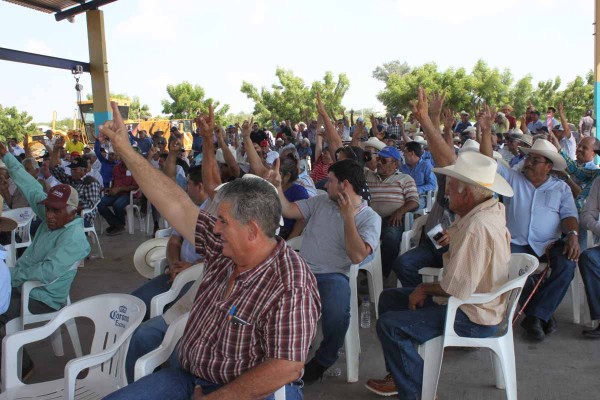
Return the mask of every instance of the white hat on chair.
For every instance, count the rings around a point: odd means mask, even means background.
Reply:
[[[163,259],[166,259],[166,250],[169,239],[168,237],[166,238],[154,238],[146,241],[139,245],[135,252],[133,257],[135,269],[143,276],[149,279],[155,278],[155,269]]]

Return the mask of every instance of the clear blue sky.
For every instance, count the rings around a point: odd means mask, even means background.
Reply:
[[[479,57],[499,69],[510,68],[516,79],[531,73],[535,82],[560,76],[565,83],[593,68],[593,0],[348,0],[343,2],[318,0],[237,0],[221,1],[195,0],[120,0],[104,7],[111,92],[137,95],[149,105],[153,114],[162,113],[160,100],[167,98],[166,85],[186,80],[203,87],[208,95],[230,105],[232,112],[252,111],[254,105],[239,90],[244,79],[258,86],[270,86],[275,80],[274,73],[277,66],[291,69],[308,83],[322,77],[326,70],[349,75],[351,87],[343,101],[347,108],[369,107],[384,110],[375,97],[384,85],[371,77],[375,67],[393,59],[405,60],[411,67],[435,60],[441,70],[451,66],[471,69]],[[85,15],[78,16],[73,24],[66,21],[55,22],[54,17],[1,1],[0,6],[0,46],[77,60],[88,61]],[[75,108],[74,79],[68,71],[0,61],[0,105],[17,107],[33,115],[36,121],[49,121],[54,110],[60,118],[71,117]],[[83,76],[84,94],[92,91],[89,76]]]

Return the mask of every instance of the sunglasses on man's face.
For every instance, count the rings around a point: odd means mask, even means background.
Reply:
[[[380,161],[382,165],[385,165],[389,163],[389,162],[393,162],[393,160],[392,158],[388,158],[377,156],[378,160],[379,161]]]

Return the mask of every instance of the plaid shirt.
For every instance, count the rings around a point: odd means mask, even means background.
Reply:
[[[220,237],[213,233],[215,218],[200,210],[196,227],[195,245],[197,253],[205,255],[205,273],[190,313],[189,319],[179,346],[179,359],[183,368],[201,379],[220,384],[231,382],[246,371],[270,358],[302,362],[306,360],[311,342],[315,334],[320,311],[320,301],[315,278],[304,260],[280,238],[274,251],[260,264],[236,277],[229,297],[225,296],[229,279],[236,266],[231,259],[222,255],[222,243]],[[235,315],[250,324],[238,325],[228,319],[229,312],[235,304]]]
[[[579,195],[575,199],[576,206],[579,213],[583,211],[584,206],[592,185],[596,177],[600,176],[600,169],[589,169],[584,166],[578,164],[571,158],[567,154],[564,149],[560,151],[567,164],[566,171],[573,176],[575,181],[582,189]]]
[[[83,208],[92,209],[97,201],[101,198],[101,187],[98,181],[90,176],[86,176],[82,179],[78,180],[74,180],[71,176],[65,173],[64,169],[60,166],[56,166],[50,170],[53,176],[57,178],[62,183],[67,184],[76,189],[79,197],[79,205]],[[92,225],[97,213],[97,209],[96,209],[90,213],[85,215],[85,221]]]
[[[402,128],[400,125],[396,125],[390,124],[389,126],[388,124],[387,131],[389,135],[395,134],[396,136],[397,134],[397,139],[401,139],[402,137]]]

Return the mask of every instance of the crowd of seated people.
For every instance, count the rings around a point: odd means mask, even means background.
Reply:
[[[350,265],[369,262],[379,250],[385,289],[380,296],[377,328],[388,376],[367,381],[367,389],[380,395],[420,398],[423,364],[414,347],[444,333],[445,299],[493,291],[506,282],[510,253],[527,253],[548,264],[551,270],[538,285],[528,279],[521,298],[529,298],[520,324],[528,341],[544,341],[559,328],[555,313],[579,267],[593,320],[600,320],[600,246],[587,248],[588,231],[599,236],[600,170],[594,159],[600,148],[596,138],[572,131],[563,104],[548,107],[545,121],[532,105],[519,119],[506,104],[497,112],[487,106],[473,114],[444,109],[444,96],[419,89],[409,117],[370,118],[370,128],[363,118],[333,118],[317,94],[314,118],[305,122],[271,118],[264,127],[252,120],[223,127],[217,125],[212,111],[195,119],[192,148],[184,149],[182,135],[175,126],[167,133],[125,126],[118,115],[101,126],[99,138],[89,148],[77,134],[65,139],[48,131],[45,138],[46,155],[37,160],[31,155],[28,137],[21,147],[15,139],[0,145],[0,191],[5,209],[31,207],[38,220],[32,245],[17,259],[0,325],[18,317],[22,282],[33,279],[49,284],[32,292],[32,313],[50,312],[64,307],[76,271],[70,267],[90,254],[83,230],[101,217],[109,224],[104,233],[111,236],[124,233],[131,192],[136,202],[147,204],[156,231],[162,218],[173,228],[166,245],[166,271],[131,292],[148,306],[145,320],[133,333],[125,364],[128,385],[107,398],[265,398],[284,386],[288,399],[302,398],[302,385],[319,382],[337,360],[351,321]],[[495,335],[504,316],[505,297],[486,304],[460,307],[455,328],[466,336],[483,337]],[[134,383],[135,361],[159,346],[170,324],[189,311],[189,319],[177,349],[166,366]],[[151,298],[169,290],[180,272],[202,262],[203,278],[187,284],[162,315],[150,318]],[[418,244],[400,255],[402,235],[424,214],[416,236]],[[437,283],[424,283],[418,271],[423,267],[445,268]],[[298,253],[286,244],[286,240],[303,237]],[[588,338],[600,338],[600,327],[582,332]],[[320,320],[323,334],[320,344],[312,344]],[[6,245],[6,231],[0,222],[0,241]],[[442,234],[432,238],[427,233],[439,226]],[[83,208],[94,210],[82,219],[77,214]],[[33,368],[25,353],[23,372]]]

